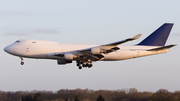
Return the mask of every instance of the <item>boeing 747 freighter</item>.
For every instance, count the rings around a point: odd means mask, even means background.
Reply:
[[[173,24],[171,23],[165,23],[141,42],[138,44],[131,46],[122,46],[123,43],[137,39],[142,35],[140,34],[139,34],[131,38],[128,38],[124,40],[107,44],[102,45],[82,44],[66,44],[54,42],[45,41],[37,40],[18,40],[14,43],[4,48],[4,51],[12,55],[14,55],[20,57],[21,61],[21,65],[24,65],[23,58],[48,59],[53,59],[58,61],[56,62],[60,65],[71,63],[75,60],[79,69],[82,69],[82,67],[92,67],[92,63],[94,62],[101,61],[113,61],[129,59],[146,56],[168,52],[169,48],[170,48],[176,45],[174,44],[165,46],[168,37],[173,26]]]

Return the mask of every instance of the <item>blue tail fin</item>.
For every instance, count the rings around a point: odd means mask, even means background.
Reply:
[[[173,26],[173,23],[166,23],[164,24],[151,34],[141,42],[137,45],[140,45],[155,46],[164,46],[166,42],[171,30]]]

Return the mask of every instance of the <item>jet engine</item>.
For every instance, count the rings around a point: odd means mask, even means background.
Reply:
[[[74,56],[73,54],[64,54],[64,59],[69,60],[73,60]]]
[[[98,47],[94,48],[91,48],[91,54],[95,54],[93,55],[97,54],[100,54],[101,53],[101,49]]]
[[[70,63],[72,63],[72,61],[68,60],[57,60],[57,64],[60,65],[64,65]]]

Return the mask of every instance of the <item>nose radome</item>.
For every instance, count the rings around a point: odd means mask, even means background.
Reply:
[[[7,45],[4,49],[5,53],[6,52],[8,51],[8,47]]]
[[[4,48],[4,51],[12,55],[17,55],[16,49],[16,45],[12,44],[7,46]]]
[[[4,48],[5,53],[6,52],[12,54],[13,50],[11,45],[7,46]]]

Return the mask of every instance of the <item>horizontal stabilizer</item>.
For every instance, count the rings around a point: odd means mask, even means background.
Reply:
[[[146,50],[149,51],[157,51],[165,49],[168,49],[173,47],[177,45],[175,43],[174,45],[170,45],[157,48]]]

